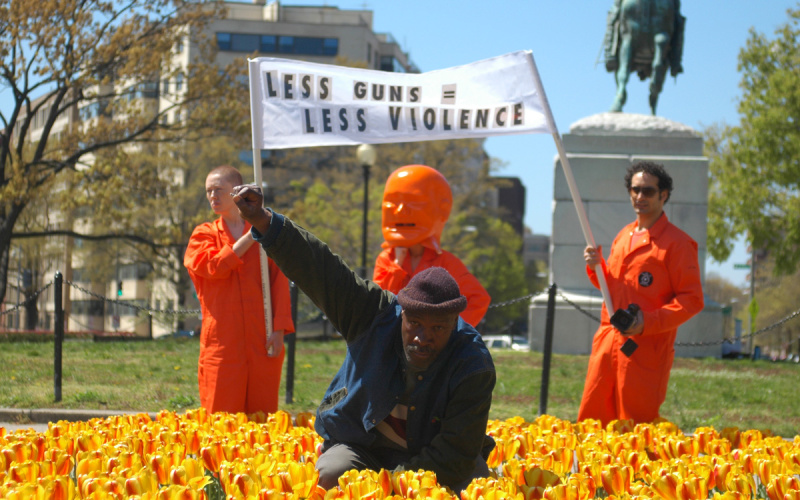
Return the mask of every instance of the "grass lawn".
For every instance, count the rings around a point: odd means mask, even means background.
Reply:
[[[170,339],[149,341],[94,342],[90,340],[70,340],[63,343],[62,366],[62,402],[54,402],[54,342],[0,342],[0,407],[128,410],[154,412],[164,409],[179,411],[199,406],[196,373],[199,344],[196,339]],[[689,433],[699,426],[712,426],[718,429],[735,426],[741,429],[769,429],[785,438],[800,434],[800,399],[797,395],[800,364],[763,361],[678,358],[674,364],[666,401],[661,410],[663,416]],[[538,415],[542,382],[542,354],[495,349],[493,356],[499,374],[490,417],[498,420],[518,415],[530,421]],[[345,347],[341,340],[317,341],[299,340],[296,345],[294,390],[292,404],[285,403],[286,372],[284,372],[281,408],[292,413],[315,410],[327,386],[343,360]],[[560,418],[574,421],[582,392],[588,356],[552,355],[546,413]]]

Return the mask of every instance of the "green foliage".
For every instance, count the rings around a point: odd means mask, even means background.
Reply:
[[[738,104],[741,123],[737,126],[711,126],[706,134],[706,153],[711,159],[711,180],[709,192],[708,250],[715,259],[723,262],[730,254],[733,240],[744,233],[755,248],[770,250],[775,260],[775,272],[782,274],[794,272],[800,262],[800,126],[800,74],[797,70],[800,65],[800,9],[789,9],[789,22],[776,31],[772,39],[753,31],[739,57],[739,69],[742,74],[741,86],[743,93]]]
[[[213,473],[207,469],[205,469],[205,475],[209,477],[210,481],[204,488],[206,494],[209,500],[225,500],[226,496],[223,488],[220,482],[218,477]]]

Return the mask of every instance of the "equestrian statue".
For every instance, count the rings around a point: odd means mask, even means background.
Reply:
[[[617,92],[610,111],[621,112],[627,98],[626,87],[631,73],[636,72],[642,81],[651,76],[649,100],[651,112],[655,116],[658,97],[661,91],[668,66],[674,78],[683,71],[681,63],[683,47],[685,19],[680,13],[680,0],[614,0],[614,4],[608,15],[604,46],[605,63],[607,71],[614,72],[617,86]]]

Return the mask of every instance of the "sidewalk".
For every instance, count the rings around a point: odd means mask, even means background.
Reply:
[[[52,409],[30,409],[4,408],[0,407],[0,427],[5,427],[8,432],[14,432],[15,430],[32,428],[38,432],[44,432],[48,427],[48,422],[68,421],[72,422],[81,421],[87,421],[94,418],[104,419],[110,416],[130,414],[134,415],[142,412],[113,410]],[[156,413],[148,413],[152,419],[156,418]]]

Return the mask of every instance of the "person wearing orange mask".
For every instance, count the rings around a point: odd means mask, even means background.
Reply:
[[[261,250],[252,237],[249,224],[243,220],[231,196],[234,187],[242,184],[242,176],[238,170],[230,166],[220,166],[209,172],[206,181],[206,196],[213,211],[220,216],[217,220],[198,225],[191,235],[184,258],[184,263],[195,286],[202,313],[202,325],[198,366],[200,405],[210,412],[273,413],[278,410],[278,399],[284,352],[283,335],[294,332],[288,279],[272,261],[268,261],[272,318],[272,331],[266,334],[260,261]]]
[[[614,308],[628,310],[631,303],[638,305],[638,312],[629,315],[630,324],[616,322],[624,332],[614,327],[604,302],[601,312],[601,324],[594,337],[583,395],[578,414],[578,421],[589,418],[601,421],[604,426],[611,421],[632,419],[635,423],[652,422],[659,418],[659,408],[665,400],[674,353],[674,344],[678,327],[703,309],[704,303],[698,259],[698,245],[692,238],[668,221],[663,209],[672,192],[672,179],[660,164],[639,161],[628,169],[625,181],[633,208],[637,216],[636,220],[622,229],[613,242],[608,260],[604,262],[600,249],[587,246],[584,253],[588,276],[594,286],[599,288],[595,267],[599,262],[604,270]]]
[[[385,241],[382,245],[384,249],[376,259],[373,280],[382,288],[396,294],[407,285],[413,276],[430,267],[441,267],[447,270],[456,280],[462,293],[467,297],[467,306],[460,316],[469,324],[477,326],[484,317],[491,301],[489,294],[458,257],[442,249],[440,244],[441,234],[450,214],[452,206],[452,192],[446,179],[439,171],[424,165],[408,165],[395,170],[387,179],[382,206],[382,230]]]

